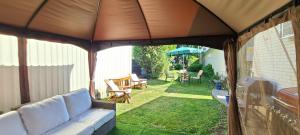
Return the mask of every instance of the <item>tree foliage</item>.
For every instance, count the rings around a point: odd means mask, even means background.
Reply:
[[[146,72],[149,78],[158,78],[161,72],[166,69],[169,68],[169,63],[170,63],[167,56],[166,57],[166,52],[170,50],[176,49],[176,45],[167,45],[163,46],[135,46],[133,50],[133,56],[135,60]]]

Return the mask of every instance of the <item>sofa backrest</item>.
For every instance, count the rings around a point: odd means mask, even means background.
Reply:
[[[39,135],[69,120],[70,119],[68,114],[64,100],[62,96],[58,95],[51,98],[46,99],[32,104],[25,105],[18,109],[19,112],[26,128],[28,132],[28,134],[33,135]]]
[[[0,115],[0,134],[7,135],[27,135],[26,129],[24,127],[21,119],[18,112],[16,111],[13,111]]]
[[[71,119],[84,112],[91,108],[92,103],[91,101],[91,97],[90,97],[88,89],[82,88],[82,89],[68,93],[64,95],[63,95],[66,105],[69,115]]]

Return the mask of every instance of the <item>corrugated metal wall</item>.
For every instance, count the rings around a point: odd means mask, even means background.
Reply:
[[[20,94],[19,75],[19,69],[18,71],[19,66],[18,59],[18,42],[16,37],[10,36],[0,35],[0,111],[9,111],[11,107],[13,107],[20,104]]]
[[[80,48],[73,45],[68,44],[64,44],[30,39],[29,38],[27,48],[28,54],[27,54],[29,81],[30,93],[30,97],[32,101],[40,100],[49,97],[59,94],[67,93],[67,92],[78,89],[83,87],[88,88],[89,81],[88,68],[88,57],[87,59],[88,52]]]
[[[35,101],[54,96],[54,95],[66,93],[70,91],[85,87],[87,89],[89,85],[88,62],[88,52],[80,48],[73,45],[50,42],[31,39],[28,39],[27,43],[27,58],[29,81],[30,95],[31,101]],[[5,112],[20,104],[20,97],[19,74],[18,67],[19,69],[18,56],[18,42],[16,37],[12,36],[0,35],[0,110]],[[98,58],[96,72],[96,88],[102,93],[101,96],[106,98],[106,85],[103,80],[106,79],[117,78],[126,76],[131,73],[132,47],[130,46],[125,46],[121,47],[116,47],[103,50],[98,52]]]

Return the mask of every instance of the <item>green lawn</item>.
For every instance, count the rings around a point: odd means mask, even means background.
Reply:
[[[150,80],[149,83],[148,88],[140,90],[133,90],[132,99],[132,104],[122,103],[117,103],[117,127],[111,131],[109,135],[165,135],[188,134],[208,135],[213,134],[222,135],[226,129],[226,110],[224,106],[219,103],[210,96],[211,90],[208,88],[206,83],[198,84],[184,84],[182,85],[176,82],[167,82],[159,80]]]

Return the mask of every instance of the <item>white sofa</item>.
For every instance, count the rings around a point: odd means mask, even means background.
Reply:
[[[95,101],[91,100],[87,89],[82,89],[63,95],[58,95],[51,98],[46,99],[39,102],[27,104],[14,111],[9,112],[2,115],[0,115],[0,134],[7,135],[76,135],[107,134],[115,125],[115,104],[113,103]]]

